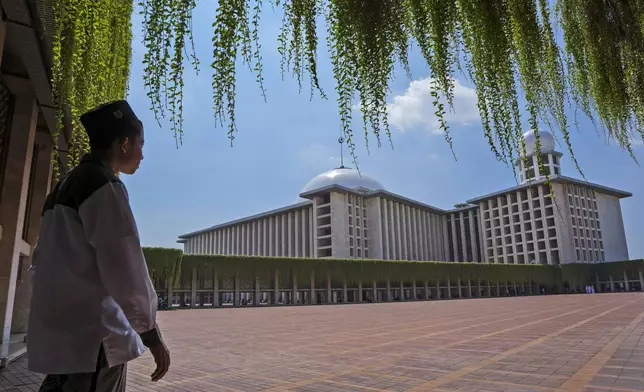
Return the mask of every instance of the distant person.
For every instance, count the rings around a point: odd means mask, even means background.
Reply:
[[[88,135],[91,153],[82,157],[79,164],[60,180],[46,199],[37,246],[34,251],[31,268],[33,288],[28,328],[28,362],[30,371],[47,374],[39,391],[108,392],[126,391],[126,363],[142,355],[147,345],[155,359],[156,369],[151,376],[152,381],[158,381],[167,373],[170,363],[170,357],[156,322],[157,296],[150,278],[140,243],[137,227],[129,203],[127,191],[118,174],[134,174],[143,158],[142,149],[144,142],[143,126],[126,101],[116,101],[101,106],[82,115],[80,119]]]

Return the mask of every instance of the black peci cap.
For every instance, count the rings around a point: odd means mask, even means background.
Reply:
[[[131,135],[133,131],[138,128],[140,121],[126,100],[120,100],[107,103],[89,111],[80,116],[80,120],[83,125],[90,140],[90,146],[98,146],[107,147],[114,141],[122,137]]]

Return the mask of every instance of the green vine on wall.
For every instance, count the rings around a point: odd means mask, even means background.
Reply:
[[[89,151],[88,139],[79,120],[79,116],[86,111],[106,102],[124,98],[127,92],[130,66],[132,34],[131,29],[131,18],[133,7],[131,0],[52,0],[55,25],[52,48],[52,76],[53,94],[58,110],[58,132],[65,128],[70,131],[67,154],[69,167],[75,165],[79,160],[82,154]],[[58,149],[54,149],[54,167],[58,174],[59,169],[58,164]],[[58,142],[58,135],[54,135],[54,142]]]
[[[300,86],[308,74],[311,91],[327,97],[318,75],[319,28],[324,28],[333,70],[341,127],[354,161],[356,157],[352,112],[359,103],[366,146],[372,133],[380,147],[383,133],[391,141],[386,105],[389,88],[397,63],[409,73],[408,54],[413,44],[417,45],[428,67],[435,114],[450,146],[451,140],[445,114],[452,109],[456,73],[462,71],[474,83],[485,137],[497,159],[509,162],[526,154],[521,134],[526,123],[534,131],[544,124],[558,129],[574,160],[566,111],[570,106],[580,110],[605,130],[607,136],[633,155],[633,140],[644,139],[644,34],[644,2],[632,0],[408,0],[268,0],[274,8],[283,10],[283,25],[277,38],[283,73],[292,72]],[[54,94],[59,108],[59,129],[65,124],[71,131],[70,161],[73,165],[88,145],[77,118],[84,110],[109,100],[125,97],[130,63],[132,0],[53,0],[56,26],[53,69]],[[159,120],[167,115],[179,145],[183,136],[184,63],[190,62],[195,70],[200,69],[192,38],[192,16],[197,0],[142,0],[137,4],[143,16],[145,86],[153,111]],[[262,94],[266,99],[259,33],[261,11],[267,4],[261,0],[230,0],[218,2],[213,28],[212,90],[216,125],[226,126],[231,144],[237,131],[236,106],[237,59],[241,59],[254,74]],[[556,31],[562,30],[563,47],[558,43]],[[522,106],[528,118],[522,118]]]
[[[573,263],[558,265],[543,265],[488,263],[435,262],[398,260],[346,259],[330,259],[213,255],[184,255],[179,249],[153,248],[145,248],[144,252],[151,275],[155,281],[169,281],[178,282],[182,275],[189,278],[193,269],[206,271],[216,270],[221,280],[233,280],[236,273],[239,279],[252,282],[257,278],[265,282],[273,280],[275,271],[279,271],[280,282],[290,285],[293,278],[297,279],[298,287],[305,288],[310,286],[311,272],[318,286],[326,284],[327,274],[335,282],[345,282],[355,285],[361,281],[366,288],[372,282],[382,283],[387,281],[408,283],[427,281],[431,284],[461,281],[483,282],[524,283],[532,282],[540,285],[563,287],[565,283],[581,285],[596,281],[597,277],[605,282],[611,277],[615,280],[621,280],[625,271],[632,279],[639,279],[639,273],[644,271],[644,260],[598,263]]]

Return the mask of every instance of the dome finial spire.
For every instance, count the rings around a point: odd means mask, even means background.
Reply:
[[[340,145],[341,159],[341,163],[340,168],[344,168],[343,159],[343,149],[344,139],[342,136],[338,138],[338,142]]]

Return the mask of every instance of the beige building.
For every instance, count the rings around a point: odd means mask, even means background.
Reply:
[[[0,248],[0,319],[2,323],[2,339],[0,351],[0,367],[23,352],[29,304],[28,277],[29,258],[37,237],[42,206],[52,183],[51,156],[56,118],[50,83],[51,43],[47,38],[51,27],[51,15],[34,0],[0,1]],[[61,132],[59,141],[62,149],[66,149],[65,132]]]
[[[376,180],[351,168],[341,167],[320,174],[305,185],[300,194],[300,203],[179,236],[187,254],[226,254],[263,256],[357,258],[478,262],[555,264],[571,262],[619,261],[629,259],[619,199],[632,195],[626,192],[561,175],[560,153],[555,150],[555,140],[549,132],[539,132],[543,167],[538,171],[535,135],[529,132],[524,135],[526,141],[527,157],[516,162],[521,184],[502,191],[472,199],[448,211],[389,192]],[[546,175],[551,179],[551,187],[546,184]]]

